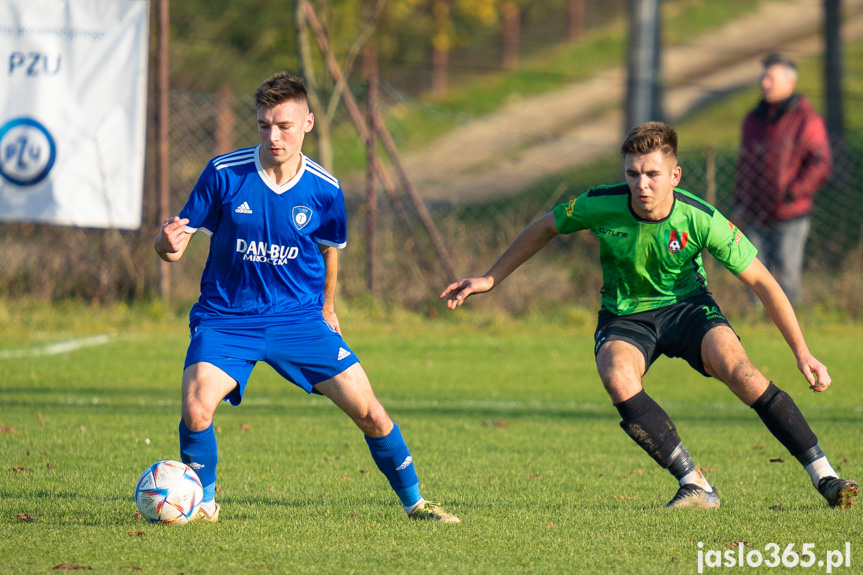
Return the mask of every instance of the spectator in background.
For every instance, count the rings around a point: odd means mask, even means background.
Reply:
[[[782,54],[772,54],[764,59],[761,80],[762,100],[746,117],[743,124],[741,148],[737,171],[735,199],[736,204],[735,217],[759,252],[759,257],[767,268],[773,267],[778,281],[793,303],[801,299],[801,277],[804,249],[810,228],[814,197],[819,188],[829,177],[832,166],[832,153],[823,120],[804,96],[795,93],[797,70],[794,62]]]

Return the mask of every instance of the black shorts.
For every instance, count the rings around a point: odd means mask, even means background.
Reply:
[[[720,310],[714,299],[708,294],[701,294],[664,308],[622,316],[617,316],[606,310],[600,310],[595,338],[595,356],[605,342],[617,340],[624,341],[633,345],[641,351],[645,360],[645,372],[660,355],[683,358],[695,369],[707,377],[701,354],[701,344],[704,337],[711,328],[720,325],[731,326]]]

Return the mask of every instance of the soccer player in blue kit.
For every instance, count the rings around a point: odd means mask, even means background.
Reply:
[[[155,250],[164,261],[179,261],[197,230],[210,237],[209,256],[201,279],[201,296],[190,312],[191,340],[185,361],[182,386],[182,419],[179,426],[181,458],[198,473],[204,487],[203,502],[195,520],[218,521],[220,509],[214,498],[218,454],[212,418],[222,399],[238,406],[255,363],[262,360],[305,392],[324,394],[351,417],[365,435],[372,457],[401,501],[410,518],[458,523],[460,519],[422,497],[412,457],[399,429],[378,400],[358,359],[343,339],[334,306],[339,250],[346,245],[346,218],[343,192],[337,179],[301,152],[302,143],[315,124],[302,80],[287,73],[277,73],[261,85],[255,93],[260,145],[219,156],[208,163],[180,214],[165,221],[155,241]]]

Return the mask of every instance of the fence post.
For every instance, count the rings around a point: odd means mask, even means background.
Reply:
[[[705,178],[706,176],[706,201],[710,204],[715,207],[717,199],[716,196],[716,150],[714,146],[709,145],[704,147],[704,152],[706,163]]]
[[[716,197],[717,193],[716,186],[716,151],[715,147],[711,145],[706,145],[703,150],[705,158],[706,200],[712,206],[716,207]],[[709,276],[713,271],[713,258],[708,258],[703,263],[705,267],[705,271]]]
[[[368,130],[368,135],[366,139],[367,157],[367,202],[366,225],[366,261],[367,289],[374,298],[376,294],[375,270],[376,261],[377,180],[376,166],[377,158],[376,130]],[[378,97],[377,93],[378,88],[377,53],[376,47],[372,44],[367,44],[364,54],[364,65],[366,78],[368,86],[367,116],[366,123],[371,126],[375,117]]]
[[[216,94],[218,99],[217,108],[217,122],[215,132],[215,142],[217,154],[224,154],[233,151],[234,147],[234,142],[236,118],[234,103],[233,92],[229,84],[224,84],[218,88]]]
[[[159,223],[160,227],[169,216],[170,205],[169,150],[169,64],[168,60],[169,38],[169,0],[159,0],[158,29],[158,71],[157,75],[158,93],[158,117],[157,138],[158,142],[157,165],[157,180]],[[170,270],[169,263],[159,259],[159,296],[166,301],[170,299]]]

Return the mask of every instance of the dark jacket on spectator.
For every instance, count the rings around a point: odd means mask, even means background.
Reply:
[[[808,215],[813,207],[813,199],[820,186],[828,179],[832,168],[832,156],[824,122],[805,97],[795,94],[787,100],[771,105],[763,101],[744,119],[742,145],[737,171],[735,201],[750,220],[768,224],[773,221],[785,221]]]

